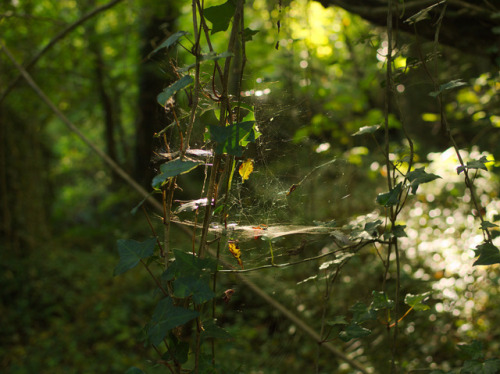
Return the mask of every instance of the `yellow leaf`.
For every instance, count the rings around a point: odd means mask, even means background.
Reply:
[[[240,250],[237,242],[232,240],[231,239],[228,243],[228,246],[229,250],[231,253],[235,258],[242,269],[243,269],[243,264],[241,258],[241,250]]]
[[[254,167],[254,163],[253,159],[247,159],[240,165],[239,169],[239,173],[242,178],[243,184],[245,180],[249,179],[249,175],[253,172]]]

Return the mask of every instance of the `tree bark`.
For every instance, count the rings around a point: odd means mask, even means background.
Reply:
[[[434,40],[436,29],[436,22],[439,18],[444,6],[446,6],[444,17],[439,36],[439,42],[454,47],[465,53],[484,56],[488,56],[491,60],[500,65],[500,7],[497,2],[468,0],[448,0],[444,1],[432,0],[406,0],[395,9],[393,23],[398,29],[412,33],[416,32],[421,36],[430,40]],[[324,7],[337,6],[357,15],[379,26],[386,26],[387,20],[387,1],[383,0],[319,0]],[[413,16],[417,16],[419,12],[422,17],[426,13],[426,18],[415,23],[411,22]],[[431,7],[438,3],[439,5]]]

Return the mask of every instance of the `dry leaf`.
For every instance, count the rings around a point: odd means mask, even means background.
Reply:
[[[254,168],[254,163],[253,159],[247,159],[240,165],[239,169],[239,173],[242,178],[243,184],[245,180],[249,179],[249,175],[253,172]]]
[[[243,264],[241,258],[241,251],[239,248],[237,241],[230,240],[229,242],[228,240],[228,246],[229,250],[231,253],[235,258],[242,269],[243,269]]]

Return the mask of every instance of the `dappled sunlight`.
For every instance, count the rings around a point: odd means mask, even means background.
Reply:
[[[459,164],[454,150],[450,148],[442,153],[432,153],[428,155],[429,163],[425,169],[442,177],[419,187],[416,200],[404,215],[408,238],[401,238],[404,254],[413,263],[422,263],[421,267],[405,266],[403,271],[411,273],[414,278],[432,282],[432,299],[436,301],[436,312],[448,312],[464,321],[458,332],[465,333],[470,330],[476,322],[472,317],[481,311],[488,301],[488,294],[479,292],[482,283],[491,277],[498,275],[498,267],[473,267],[474,257],[473,249],[484,241],[483,233],[480,229],[480,220],[473,216],[469,190],[464,190],[463,175],[459,175],[456,170]],[[477,194],[482,198],[481,202],[486,210],[485,218],[493,223],[500,210],[500,203],[497,199],[498,181],[484,171],[478,171],[474,184]],[[485,156],[489,158],[488,154],[475,151],[470,153],[462,150],[461,155],[466,162]],[[498,239],[493,242],[499,244]]]

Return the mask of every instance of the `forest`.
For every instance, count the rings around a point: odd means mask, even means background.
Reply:
[[[490,0],[5,0],[0,3],[0,373],[15,374],[119,373],[130,374],[205,374],[357,373],[500,374],[500,3]]]

